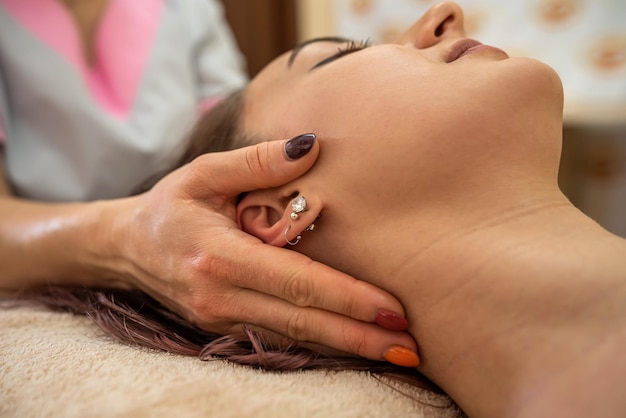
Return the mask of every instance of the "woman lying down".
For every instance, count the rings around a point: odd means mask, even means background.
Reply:
[[[562,85],[552,68],[527,58],[509,58],[505,52],[466,38],[461,9],[452,2],[434,6],[393,44],[365,45],[332,38],[309,41],[271,62],[243,91],[231,96],[199,123],[180,166],[205,153],[225,150],[313,131],[322,152],[316,165],[304,176],[282,187],[251,191],[239,199],[236,216],[240,228],[264,242],[287,247],[385,289],[400,299],[406,309],[410,334],[418,341],[421,361],[416,370],[449,394],[470,417],[618,417],[626,412],[626,356],[626,242],[606,231],[571,205],[557,186],[562,124]],[[388,366],[355,358],[335,358],[298,347],[274,347],[255,334],[220,336],[204,333],[142,294],[56,288],[38,296],[47,302],[96,317],[110,332],[125,340],[182,354],[225,357],[234,361],[274,369],[326,367],[389,371]]]

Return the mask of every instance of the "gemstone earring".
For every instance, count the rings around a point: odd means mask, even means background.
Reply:
[[[306,199],[302,196],[298,196],[298,197],[292,200],[291,205],[292,211],[290,215],[290,216],[292,220],[296,220],[299,218],[299,214],[307,210],[307,204]]]

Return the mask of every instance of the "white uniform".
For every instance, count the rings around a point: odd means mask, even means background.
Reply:
[[[31,199],[47,201],[83,201],[125,196],[139,183],[168,164],[179,155],[181,140],[199,114],[221,97],[243,86],[247,82],[242,59],[230,30],[224,20],[220,3],[212,0],[111,0],[101,19],[96,35],[95,64],[88,67],[83,57],[80,36],[70,14],[59,2],[52,0],[0,0],[0,142],[4,142],[5,160],[8,179],[18,195]]]

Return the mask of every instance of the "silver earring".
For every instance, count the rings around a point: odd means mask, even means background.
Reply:
[[[291,226],[288,226],[284,231],[284,236],[287,243],[293,246],[297,245],[300,241],[302,237],[300,236],[302,235],[297,235],[295,241],[290,241],[287,235],[289,230],[290,230]]]
[[[290,241],[287,234],[291,227],[292,226],[288,226],[284,231],[284,237],[287,243],[293,246],[297,245],[300,241],[302,237],[301,235],[297,235],[296,239],[294,241]],[[315,224],[310,224],[303,232],[312,231],[315,229]]]
[[[299,214],[307,210],[307,204],[306,199],[302,196],[298,196],[298,197],[292,200],[291,205],[292,211],[290,215],[290,216],[292,220],[296,220],[299,218]]]

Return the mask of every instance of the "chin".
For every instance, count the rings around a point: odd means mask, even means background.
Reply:
[[[528,91],[533,94],[554,101],[562,111],[563,103],[563,86],[559,75],[551,66],[541,61],[531,58],[523,57],[525,58],[512,58],[511,62],[517,66],[521,72],[519,82],[523,84]]]

